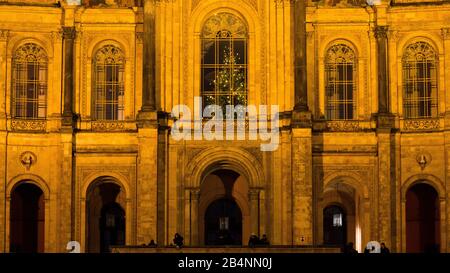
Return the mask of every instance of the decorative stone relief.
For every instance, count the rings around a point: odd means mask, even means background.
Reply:
[[[316,1],[312,1],[315,2],[319,5],[325,6],[336,7],[355,7],[367,5],[367,0],[320,0]]]
[[[359,122],[357,121],[328,121],[326,124],[326,128],[330,131],[335,131],[340,132],[338,131],[345,132],[350,132],[359,131],[360,129]]]
[[[20,156],[20,160],[21,164],[25,167],[27,171],[29,171],[32,165],[36,164],[37,160],[37,156],[33,153],[29,151],[25,151],[27,152],[23,152]]]
[[[44,120],[12,120],[11,123],[11,129],[15,131],[45,131],[46,129],[46,121]]]
[[[440,127],[440,123],[439,119],[414,119],[410,120],[405,120],[404,123],[404,129],[407,130],[420,130],[439,129]]]
[[[432,159],[432,157],[430,153],[423,151],[422,151],[416,155],[416,160],[419,165],[421,168],[421,170],[423,170],[431,163]]]

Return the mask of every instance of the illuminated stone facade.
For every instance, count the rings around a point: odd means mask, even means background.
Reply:
[[[67,241],[79,241],[82,251],[99,251],[99,245],[87,247],[101,235],[87,222],[98,221],[100,210],[94,213],[95,186],[110,183],[121,188],[113,198],[124,211],[123,241],[128,245],[140,245],[153,239],[160,245],[170,244],[176,231],[184,236],[186,245],[204,245],[205,212],[211,202],[226,195],[225,191],[213,185],[222,171],[229,170],[240,175],[231,194],[241,209],[243,245],[251,233],[267,235],[273,245],[322,245],[324,241],[324,208],[335,204],[345,211],[346,242],[354,242],[360,251],[369,240],[383,241],[395,252],[407,252],[407,241],[422,241],[414,230],[408,232],[408,225],[416,221],[407,214],[407,192],[416,183],[429,184],[436,192],[437,213],[433,235],[442,252],[450,251],[450,214],[446,182],[450,181],[450,97],[445,91],[450,85],[450,4],[446,1],[379,0],[375,6],[354,0],[326,0],[301,2],[293,0],[197,0],[87,1],[79,6],[76,1],[0,1],[0,251],[9,253],[11,246],[12,201],[15,189],[24,183],[39,186],[43,196],[39,243],[45,252],[65,252]],[[174,123],[169,114],[175,105],[184,104],[194,109],[194,97],[202,95],[202,31],[207,18],[221,13],[228,13],[243,21],[247,29],[246,89],[249,105],[278,105],[280,110],[280,146],[275,152],[260,152],[260,140],[230,141],[174,141],[169,134]],[[120,76],[119,118],[99,119],[95,95],[100,68],[96,53],[106,46],[112,46],[120,56],[114,67]],[[37,110],[31,119],[18,97],[23,96],[17,70],[21,63],[17,50],[26,44],[34,44],[45,54],[44,61],[32,61],[47,77],[32,80],[35,85],[46,86],[45,98],[38,92],[34,99],[45,103],[44,113]],[[408,63],[408,49],[418,56]],[[349,69],[340,81],[336,79],[344,68]]]

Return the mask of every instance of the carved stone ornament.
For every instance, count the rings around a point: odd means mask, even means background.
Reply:
[[[413,119],[409,120],[405,120],[404,125],[404,129],[407,130],[422,130],[439,129],[440,127],[440,123],[439,119]]]
[[[17,119],[19,120],[12,120],[11,123],[11,129],[15,131],[45,131],[46,129],[46,121],[44,120],[23,120]]]
[[[25,151],[27,152],[23,152],[20,156],[20,160],[21,164],[25,167],[27,171],[29,171],[32,165],[36,164],[37,160],[37,158],[35,154],[29,151]]]
[[[427,153],[429,152],[425,152],[421,151],[423,152],[418,153],[416,157],[416,160],[419,165],[421,168],[421,170],[423,170],[431,163],[432,159],[431,154]]]

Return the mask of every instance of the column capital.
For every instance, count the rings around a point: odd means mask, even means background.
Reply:
[[[387,39],[388,37],[388,26],[376,26],[373,30],[375,38],[380,39]]]
[[[140,44],[144,43],[143,42],[144,37],[144,33],[142,32],[136,32],[136,42]]]
[[[193,188],[189,190],[191,191],[190,192],[191,200],[198,201],[200,197],[200,189],[198,188]]]
[[[442,28],[441,31],[442,39],[445,40],[450,40],[450,28]]]
[[[259,195],[261,190],[257,188],[252,188],[248,190],[248,197],[250,201],[254,201],[259,199]]]
[[[301,2],[298,0],[274,0],[275,5],[280,8],[284,6],[285,5],[293,5],[297,2]]]
[[[392,41],[397,41],[399,38],[399,31],[397,30],[389,30],[388,33],[388,39]]]
[[[75,27],[62,27],[62,35],[63,39],[75,39],[76,35],[76,31]]]
[[[10,31],[5,29],[0,29],[0,41],[7,41],[9,37]]]

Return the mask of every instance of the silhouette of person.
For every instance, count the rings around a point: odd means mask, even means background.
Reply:
[[[179,246],[179,248],[183,246],[183,244],[184,238],[178,233],[176,233],[174,239],[173,238],[173,242],[178,248]]]
[[[388,249],[383,241],[380,245],[381,247],[381,252],[379,253],[384,254],[389,254],[390,252],[389,247]]]
[[[265,245],[265,246],[269,245],[269,241],[266,235],[267,234],[263,234],[261,239],[260,242],[261,245]]]
[[[249,243],[248,243],[250,247],[252,247],[256,246],[259,242],[259,238],[253,233],[250,237],[249,239]]]
[[[356,254],[358,253],[357,250],[354,249],[354,245],[353,242],[349,242],[345,247],[344,249],[344,253],[349,254]]]

